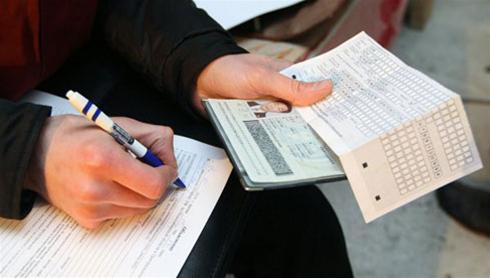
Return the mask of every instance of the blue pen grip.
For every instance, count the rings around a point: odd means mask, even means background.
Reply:
[[[148,149],[147,150],[144,156],[139,158],[139,159],[145,163],[154,167],[158,167],[164,165],[163,162]],[[181,179],[177,178],[174,182],[175,185],[181,188],[185,188],[186,186]]]
[[[156,156],[148,149],[143,157],[140,158],[140,160],[154,167],[158,167],[164,165],[162,161]]]

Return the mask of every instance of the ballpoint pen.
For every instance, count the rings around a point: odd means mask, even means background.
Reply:
[[[110,134],[118,143],[122,145],[134,154],[138,159],[151,166],[156,167],[164,165],[162,161],[147,148],[137,140],[132,137],[131,135],[118,125],[95,105],[79,93],[71,90],[66,93],[66,96],[72,105],[89,120],[93,122],[98,126]],[[173,182],[177,187],[184,188],[186,187],[180,178],[178,178]]]

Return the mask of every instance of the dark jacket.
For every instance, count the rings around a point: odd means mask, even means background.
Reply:
[[[5,98],[0,100],[0,217],[21,219],[26,216],[32,207],[36,195],[23,189],[26,171],[44,122],[50,114],[50,108],[28,104],[17,104],[6,99],[17,100],[24,93],[57,69],[65,59],[87,39],[94,20],[95,0],[34,0],[17,2],[27,3],[36,2],[38,14],[33,16],[32,8],[25,9],[25,18],[38,18],[39,26],[25,23],[37,21],[20,20],[27,28],[17,28],[22,31],[24,38],[19,40],[23,49],[18,56],[24,60],[33,61],[34,66],[18,67],[15,63],[5,64],[0,53],[0,97]],[[104,0],[99,3],[97,13],[98,19],[92,30],[102,35],[110,46],[125,58],[138,71],[147,77],[160,92],[171,94],[178,103],[192,113],[191,98],[199,73],[213,60],[223,55],[245,53],[222,28],[203,11],[195,7],[191,0]],[[8,20],[10,15],[14,23],[20,14],[11,10],[12,14],[1,15],[1,24]],[[0,52],[6,53],[5,45],[15,49],[15,44],[6,44],[0,39]],[[8,33],[5,28],[0,28],[0,38],[6,38],[2,32]],[[74,24],[72,18],[74,13],[81,20]],[[52,19],[48,15],[65,14]],[[72,28],[78,36],[67,33]],[[30,42],[32,46],[25,46],[26,42]],[[49,20],[57,20],[55,24]]]

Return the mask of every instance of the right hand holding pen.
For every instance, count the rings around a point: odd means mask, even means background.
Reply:
[[[141,162],[134,158],[108,134],[82,117],[78,116],[55,116],[47,119],[29,167],[26,187],[37,192],[49,202],[67,213],[83,226],[87,228],[95,228],[108,219],[127,217],[144,213],[155,206],[167,188],[177,177],[177,167],[173,149],[173,132],[169,127],[150,125],[126,118],[112,118],[120,125],[155,153],[166,165],[154,168]]]

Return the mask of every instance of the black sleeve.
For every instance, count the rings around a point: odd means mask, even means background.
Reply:
[[[26,172],[33,151],[45,120],[50,114],[50,108],[46,107],[29,104],[17,104],[4,100],[0,100],[0,217],[6,218],[21,219],[25,217],[31,209],[36,195],[31,191],[23,189]]]
[[[181,106],[192,112],[192,105],[191,98],[194,91],[199,73],[211,62],[218,57],[230,54],[246,53],[246,51],[238,46],[227,32],[204,11],[196,7],[192,0],[108,0],[101,1],[98,24],[102,28],[103,35],[112,47],[130,62],[137,70],[150,79],[154,86],[161,91],[171,93]]]

